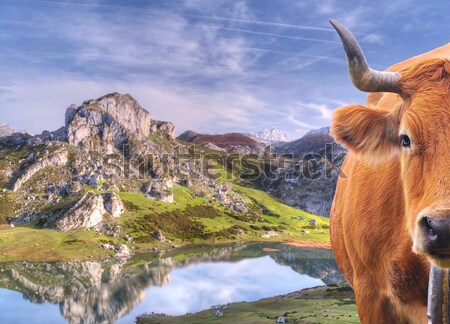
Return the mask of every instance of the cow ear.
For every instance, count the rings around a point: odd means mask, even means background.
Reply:
[[[367,161],[373,163],[380,163],[393,157],[400,151],[399,130],[399,118],[389,112],[376,109],[370,109],[361,105],[344,106],[338,109],[334,113],[332,123],[331,132],[336,141],[341,143],[353,152]]]

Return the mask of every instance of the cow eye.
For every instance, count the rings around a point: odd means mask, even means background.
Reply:
[[[400,134],[400,139],[402,147],[406,148],[410,148],[411,146],[411,141],[408,135],[404,134],[402,134],[401,136]]]

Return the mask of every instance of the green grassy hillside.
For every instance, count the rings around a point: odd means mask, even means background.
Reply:
[[[235,241],[272,241],[295,240],[325,242],[329,240],[328,220],[285,205],[265,192],[255,189],[234,185],[235,190],[244,194],[252,209],[249,213],[241,214],[226,208],[210,198],[197,197],[193,198],[193,189],[180,186],[173,187],[174,203],[169,203],[147,199],[143,194],[134,192],[120,192],[119,195],[125,206],[126,211],[116,223],[122,229],[116,237],[98,235],[95,231],[75,230],[65,233],[47,229],[38,229],[33,224],[0,230],[0,261],[14,261],[21,260],[40,261],[82,259],[103,257],[109,254],[100,247],[100,243],[117,244],[128,244],[132,251],[147,251],[155,248],[164,249],[187,244],[230,242]],[[160,230],[168,240],[160,242],[149,235],[156,230]],[[126,234],[132,238],[131,243],[124,240]],[[277,235],[267,237],[268,232]],[[315,219],[315,226],[310,222]],[[61,205],[66,204],[62,200]]]

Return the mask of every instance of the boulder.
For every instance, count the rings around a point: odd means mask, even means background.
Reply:
[[[159,241],[165,241],[166,239],[166,238],[161,231],[162,230],[158,230],[154,232],[150,235],[154,238]]]
[[[111,193],[107,193],[103,194],[104,206],[107,211],[114,217],[117,218],[121,216],[121,215],[124,211],[124,206],[122,201],[119,196],[115,193],[113,192],[109,192]]]
[[[112,245],[104,243],[101,243],[101,247],[105,249],[110,251],[114,251],[115,249],[116,248]]]
[[[101,179],[100,175],[96,174],[91,174],[86,178],[86,182],[89,186],[96,187],[98,186],[101,180],[99,179]]]
[[[120,258],[127,258],[131,256],[131,252],[130,251],[126,245],[122,244],[123,245],[117,245],[115,248],[116,253],[115,257]]]
[[[141,188],[141,190],[146,197],[153,200],[158,200],[160,201],[172,203],[174,199],[174,196],[172,192],[168,190],[168,189],[167,185],[161,182],[146,182]]]
[[[106,212],[104,205],[103,197],[91,191],[89,191],[72,207],[61,217],[55,222],[55,228],[61,231],[66,231],[77,228],[90,228],[95,226],[102,222],[103,216]]]

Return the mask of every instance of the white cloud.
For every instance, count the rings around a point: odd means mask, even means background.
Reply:
[[[302,133],[306,130],[314,129],[319,127],[312,125],[311,124],[300,120],[296,117],[292,115],[287,115],[286,117],[286,121],[290,123],[296,127],[301,129],[300,130],[296,130],[296,132],[302,132]]]
[[[329,122],[331,119],[331,115],[332,117],[333,110],[328,107],[327,105],[323,104],[314,103],[310,102],[306,103],[305,102],[297,101],[294,105],[294,110],[299,112],[303,114],[318,113],[319,113],[320,118]]]
[[[24,128],[36,132],[62,126],[65,107],[72,103],[79,104],[84,100],[101,96],[114,91],[130,94],[157,119],[173,121],[179,132],[188,128],[211,133],[230,131],[256,131],[265,127],[277,127],[295,135],[329,122],[331,111],[325,104],[315,101],[315,97],[321,98],[330,86],[321,74],[310,74],[313,70],[328,69],[338,63],[345,72],[344,59],[337,37],[324,19],[311,19],[303,14],[301,19],[286,19],[279,15],[260,15],[260,11],[248,1],[204,0],[187,0],[176,6],[149,6],[142,8],[127,6],[103,6],[102,2],[81,4],[65,2],[41,1],[42,10],[34,11],[30,22],[36,29],[30,32],[30,27],[16,30],[24,40],[38,38],[41,46],[30,51],[27,47],[13,46],[7,51],[17,65],[12,67],[3,57],[0,62],[9,68],[0,72],[0,121],[9,123],[16,128]],[[334,1],[327,1],[320,14],[325,15],[329,12],[343,12]],[[316,90],[319,86],[325,89],[321,94]],[[58,8],[58,14],[50,14],[54,8]],[[292,102],[299,107],[291,110]],[[4,94],[2,89],[14,92]],[[349,16],[358,16],[352,11]]]
[[[49,76],[44,79],[34,79],[22,80],[6,89],[12,93],[0,97],[0,121],[9,123],[15,128],[22,128],[37,132],[43,131],[42,124],[46,125],[48,130],[54,130],[64,125],[64,114],[66,107],[73,103],[79,105],[86,99],[95,98],[111,92],[129,93],[146,109],[151,112],[155,119],[168,120],[174,122],[178,130],[195,129],[207,132],[215,132],[219,129],[230,129],[239,130],[245,125],[251,124],[252,120],[265,111],[265,103],[261,101],[254,95],[243,89],[237,89],[230,87],[220,90],[206,91],[202,88],[175,85],[168,87],[162,83],[138,80],[125,81],[111,80],[107,82],[91,80],[84,78],[72,78],[53,76]],[[17,113],[11,115],[12,110]]]
[[[362,36],[362,41],[364,41],[370,43],[377,43],[382,44],[383,42],[384,37],[378,34],[374,33],[369,33],[371,34],[368,34],[363,37]]]

